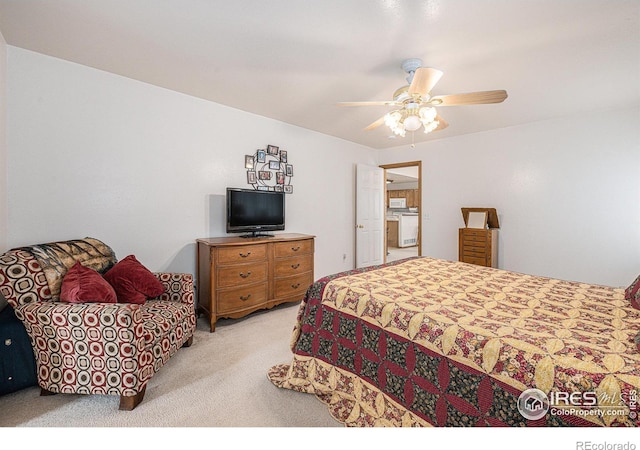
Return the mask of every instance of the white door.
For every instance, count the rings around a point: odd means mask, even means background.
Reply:
[[[356,168],[356,268],[384,263],[384,228],[385,224],[384,177],[384,169],[374,166],[358,164]]]

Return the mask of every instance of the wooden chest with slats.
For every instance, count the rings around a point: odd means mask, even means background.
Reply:
[[[465,224],[465,227],[459,229],[459,261],[489,267],[498,267],[498,231],[499,225],[497,213],[494,208],[462,208],[462,213]],[[468,227],[470,213],[482,213],[486,215],[484,228],[472,228]]]

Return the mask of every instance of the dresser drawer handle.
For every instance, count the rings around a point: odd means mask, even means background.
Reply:
[[[239,256],[243,258],[245,258],[249,256],[250,256],[251,252],[250,251],[246,253],[239,253]]]
[[[246,295],[248,296],[240,296],[240,299],[244,301],[248,300],[251,296],[251,294]]]
[[[300,250],[301,247],[299,246],[295,247],[291,247],[291,250],[295,252],[298,252],[296,251]]]
[[[239,276],[243,278],[247,278],[252,275],[251,274],[252,272],[250,271],[245,274],[244,272],[239,273]]]
[[[292,264],[291,267],[292,269],[296,269],[300,267],[300,266],[299,262],[298,264]]]
[[[300,287],[300,283],[295,283],[297,284],[293,284],[290,286],[294,289],[296,289]]]

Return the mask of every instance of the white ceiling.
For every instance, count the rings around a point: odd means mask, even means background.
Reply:
[[[426,66],[442,70],[445,74],[433,90],[433,95],[504,89],[510,94],[505,103],[490,105],[441,107],[439,111],[450,127],[428,135],[415,133],[415,142],[499,128],[585,112],[640,105],[640,0],[325,0],[319,1],[277,0],[0,0],[0,30],[8,44],[111,72],[375,148],[410,145],[411,136],[391,140],[385,126],[367,132],[362,129],[389,111],[388,107],[337,107],[339,101],[391,100],[393,91],[407,83],[400,64],[406,58],[421,58]]]

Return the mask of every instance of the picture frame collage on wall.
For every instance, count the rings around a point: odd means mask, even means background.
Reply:
[[[245,155],[245,168],[247,172],[247,183],[257,190],[293,193],[293,186],[291,183],[293,175],[293,165],[288,162],[288,152],[274,145],[268,145],[263,149],[257,149],[254,155]]]

